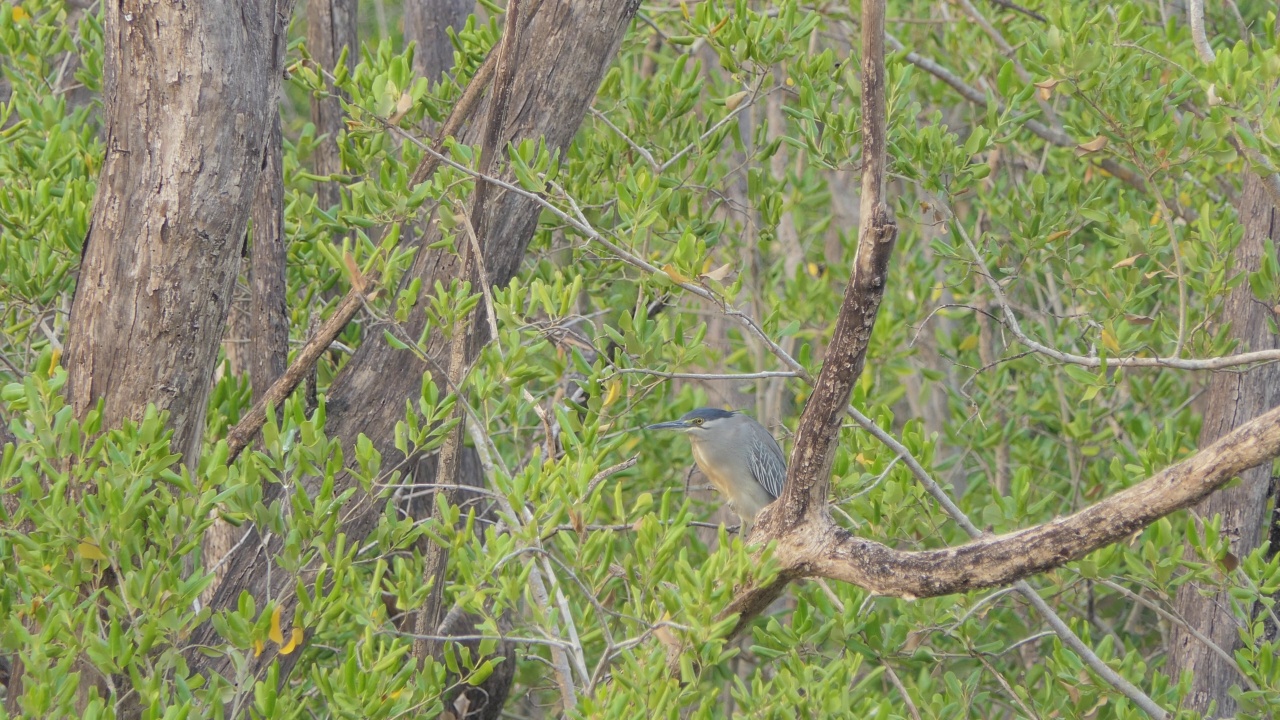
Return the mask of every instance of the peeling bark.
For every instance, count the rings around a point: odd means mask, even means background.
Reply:
[[[192,463],[198,454],[212,373],[240,260],[240,250],[274,108],[273,42],[284,42],[277,16],[285,1],[200,5],[184,9],[136,0],[105,5],[105,85],[106,152],[72,309],[67,345],[68,397],[79,417],[102,400],[107,425],[140,417],[149,402],[170,413],[174,449]]]
[[[249,0],[235,4],[211,3],[184,7],[142,0],[104,3],[104,110],[106,151],[80,267],[67,338],[67,397],[77,417],[83,417],[101,402],[106,427],[142,418],[149,404],[169,413],[173,449],[192,468],[199,457],[207,400],[241,255],[251,201],[257,188],[281,73],[273,60],[283,54],[290,0]],[[95,691],[105,697],[103,674],[81,657],[81,707]],[[118,699],[123,717],[140,714],[137,697]],[[77,495],[93,492],[88,486],[71,489]]]
[[[274,84],[270,128],[260,162],[261,174],[250,212],[250,227],[246,237],[248,248],[246,275],[248,280],[249,301],[233,309],[228,320],[226,355],[233,374],[249,373],[253,400],[263,397],[286,369],[289,331],[286,278],[287,262],[287,241],[284,235],[284,192],[282,136],[279,106],[287,43],[283,41],[289,20],[288,16],[280,18],[279,41],[274,46]],[[202,541],[205,566],[217,565],[243,535],[243,530],[216,516]],[[201,597],[207,602],[226,573],[225,566],[216,570],[214,582]]]

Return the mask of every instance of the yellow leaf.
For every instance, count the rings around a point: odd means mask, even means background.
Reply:
[[[615,380],[610,383],[603,402],[603,406],[607,407],[617,400],[620,394],[621,382]]]
[[[1100,135],[1092,140],[1082,144],[1077,145],[1076,150],[1077,155],[1081,156],[1102,150],[1108,145],[1108,139],[1104,136]]]
[[[816,278],[820,276],[821,270],[817,263],[813,262],[809,262],[806,267],[807,272],[812,276]]]
[[[62,352],[62,348],[54,347],[51,353],[51,358],[50,369],[55,368],[58,366]]]
[[[978,335],[972,334],[964,338],[958,348],[962,351],[969,351],[977,348],[979,341]]]
[[[272,611],[268,636],[273,642],[279,645],[283,645],[284,641],[281,626],[281,622],[282,607],[278,605]]]
[[[30,14],[21,6],[14,6],[12,10],[12,18],[14,22],[21,22],[30,18]]]
[[[688,6],[685,0],[680,0],[679,4],[683,17],[686,21],[690,20],[690,14]]]
[[[1058,231],[1051,234],[1047,237],[1047,241],[1052,242],[1063,238],[1069,235],[1071,231],[1067,230],[1061,230],[1063,231]]]
[[[94,543],[91,539],[85,538],[77,545],[77,553],[84,559],[99,561],[105,561],[109,559],[107,555],[102,551],[98,544]]]
[[[1137,259],[1141,258],[1144,254],[1141,253],[1136,255],[1128,257],[1119,261],[1113,265],[1111,269],[1118,269],[1133,266]]]
[[[263,651],[265,646],[262,640],[254,640],[254,656],[257,657],[261,655]]]
[[[1109,329],[1104,328],[1101,333],[1101,338],[1104,346],[1112,352],[1120,352],[1120,347],[1117,338]]]
[[[741,91],[728,96],[725,100],[725,105],[728,110],[732,111],[739,107],[748,94],[747,91]]]
[[[282,655],[288,655],[301,643],[304,638],[304,631],[300,628],[292,628],[290,640],[280,648],[279,653]]]
[[[666,264],[662,268],[669,278],[678,283],[687,284],[691,283],[692,280],[678,271],[672,264]]]
[[[1054,86],[1058,85],[1059,80],[1050,78],[1052,79],[1033,84],[1038,90],[1038,94],[1041,99],[1046,100],[1051,99]]]

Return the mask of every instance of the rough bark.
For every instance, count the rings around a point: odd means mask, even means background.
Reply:
[[[281,120],[278,110],[272,113],[272,123],[261,166],[262,175],[251,210],[250,263],[247,274],[251,296],[248,326],[252,341],[248,348],[248,368],[254,398],[262,396],[285,371],[288,353],[289,323],[286,288],[287,242],[284,232],[284,190],[282,156]],[[275,66],[282,71],[284,66],[284,48],[282,45]]]
[[[227,356],[233,375],[248,372],[254,400],[263,397],[272,385],[285,371],[288,353],[289,323],[286,290],[287,243],[284,234],[284,193],[282,136],[279,103],[287,43],[281,42],[275,46],[273,98],[270,129],[260,162],[261,174],[250,212],[246,274],[249,288],[249,301],[232,311],[229,318]],[[214,565],[233,547],[245,531],[217,517],[202,540],[204,562],[207,567]],[[226,572],[224,565],[216,571],[214,583],[206,591],[204,598],[209,599]],[[284,34],[287,25],[279,31]]]
[[[475,7],[475,0],[408,0],[403,7],[405,41],[416,43],[413,67],[415,73],[434,82],[438,80],[441,74],[450,70],[453,65],[453,46],[446,31],[450,28],[458,29],[463,26]]]
[[[491,175],[496,157],[502,153],[499,144],[513,89],[515,68],[520,58],[521,0],[509,0],[502,38],[497,49],[497,62],[477,170],[482,175]],[[439,544],[431,542],[424,553],[424,578],[432,588],[427,601],[420,610],[417,620],[414,654],[420,661],[437,656],[443,648],[443,641],[427,639],[444,618],[444,588],[448,563],[448,549]],[[473,286],[484,276],[481,267],[483,258],[477,256],[488,243],[489,219],[485,214],[486,199],[494,193],[489,182],[476,182],[466,231],[475,233],[474,242],[462,246],[463,265],[458,277]],[[448,384],[458,389],[463,383],[467,368],[478,349],[467,346],[474,334],[476,308],[466,317],[460,318],[457,327],[453,328],[448,367]],[[457,424],[439,451],[436,484],[460,485],[460,457],[462,453],[465,420],[461,401],[452,412]],[[442,490],[450,506],[458,502],[458,490]],[[438,521],[441,517],[438,508],[431,515]]]
[[[140,0],[104,4],[104,110],[106,150],[80,269],[67,338],[68,400],[79,418],[101,403],[106,426],[141,417],[150,403],[169,412],[173,448],[192,467],[198,458],[210,385],[240,259],[251,199],[257,187],[279,73],[272,60],[284,46],[289,0],[201,4],[184,7]],[[94,690],[103,696],[102,673],[88,668],[89,659],[81,658],[82,706]],[[128,716],[141,710],[127,703],[119,709]],[[20,680],[15,678],[11,701],[16,702]]]
[[[1199,444],[1206,446],[1280,403],[1280,365],[1268,364],[1242,372],[1217,373],[1211,378]],[[1241,682],[1237,670],[1180,625],[1175,625],[1169,641],[1167,673],[1175,683],[1185,670],[1193,673],[1192,687],[1183,707],[1203,714],[1216,703],[1215,716],[1231,717],[1237,707],[1227,690]],[[1257,548],[1265,522],[1270,480],[1270,465],[1263,465],[1241,474],[1241,484],[1214,494],[1196,506],[1195,511],[1207,520],[1221,514],[1223,536],[1230,539],[1232,552],[1240,558]],[[1265,239],[1280,240],[1280,216],[1258,175],[1248,174],[1236,209],[1245,233],[1235,252],[1235,269],[1244,272],[1257,271],[1263,258]],[[1177,590],[1176,611],[1192,627],[1230,653],[1239,641],[1238,622],[1231,610],[1233,602],[1224,588],[1204,597],[1199,583],[1185,583]],[[1224,320],[1231,323],[1232,337],[1240,341],[1240,351],[1280,348],[1280,338],[1272,334],[1269,327],[1270,308],[1256,300],[1248,283],[1240,283],[1231,291],[1224,308]]]
[[[833,522],[826,508],[831,460],[852,385],[862,370],[867,342],[875,320],[896,229],[884,200],[883,2],[863,3],[862,39],[863,125],[863,180],[858,254],[823,368],[800,422],[783,495],[759,516],[751,539],[760,544],[776,542],[773,558],[781,570],[775,581],[743,589],[720,617],[738,616],[735,633],[776,599],[790,581],[803,577],[822,577],[849,582],[877,594],[911,598],[935,596],[1009,584],[1062,565],[1126,537],[1159,518],[1200,501],[1240,473],[1268,462],[1280,453],[1280,408],[1247,422],[1197,454],[1108,499],[1068,517],[997,537],[981,537],[959,547],[907,553],[851,535]]]
[[[866,0],[863,5],[861,47],[862,158],[863,162],[858,250],[830,344],[823,357],[823,368],[800,420],[782,497],[765,511],[755,528],[767,537],[797,526],[814,516],[826,518],[830,471],[839,432],[854,383],[863,370],[866,352],[887,279],[888,264],[897,236],[897,226],[885,198],[886,151],[885,40],[883,1]]]
[[[198,454],[210,381],[239,263],[241,245],[274,107],[273,42],[283,42],[276,19],[281,0],[233,4],[200,4],[183,9],[163,4],[135,0],[105,5],[104,111],[107,148],[72,308],[67,347],[68,397],[80,417],[102,400],[107,424],[140,417],[148,402],[170,412],[174,448],[192,463]]]
[[[930,597],[1006,585],[1068,563],[1129,536],[1158,519],[1200,501],[1233,478],[1280,455],[1280,407],[1237,428],[1199,453],[1135,485],[1073,515],[1004,535],[984,537],[961,546],[918,552],[901,551],[852,535],[835,524],[824,514],[814,513],[803,518],[804,523],[777,534],[763,535],[764,541],[778,540],[773,559],[783,568],[778,580],[768,585],[747,588],[721,615],[741,614],[739,628],[780,593],[785,583],[800,577],[822,577],[852,583],[879,595],[912,598]]]
[[[564,150],[571,141],[636,11],[638,3],[593,2],[546,3],[538,9],[524,35],[510,106],[512,110],[500,133],[501,145],[543,137],[550,148]],[[400,460],[393,444],[395,423],[403,417],[405,399],[418,395],[423,374],[444,368],[450,343],[440,334],[432,334],[427,350],[434,363],[422,363],[410,353],[391,349],[379,335],[372,336],[363,344],[331,387],[327,405],[328,432],[350,449],[361,432],[370,438],[388,466]],[[537,223],[540,208],[536,203],[509,192],[494,193],[487,205],[488,239],[482,260],[493,285],[504,285],[514,276]],[[234,605],[239,594],[246,590],[257,597],[273,596],[286,604],[286,616],[292,611],[294,578],[279,568],[266,569],[279,544],[273,537],[265,552],[248,552],[236,557],[212,604],[215,608]],[[423,249],[416,257],[404,281],[422,277],[424,287],[433,287],[438,280],[447,286],[461,272],[461,259],[445,249]],[[344,534],[352,538],[364,538],[382,515],[383,501],[360,495],[345,512]],[[232,675],[229,659],[192,653],[189,660],[194,671]],[[194,635],[192,647],[221,644],[214,630],[206,625]],[[462,142],[477,144],[482,123],[470,123],[459,135]],[[410,337],[419,336],[424,316],[416,311],[404,330]],[[278,657],[284,677],[300,653]],[[439,240],[439,230],[433,227],[420,242],[424,248]],[[253,663],[258,669],[278,658],[266,652]],[[485,323],[474,324],[476,341],[488,331]],[[477,108],[473,117],[487,116],[487,101]],[[341,492],[350,480],[344,478],[336,492]]]
[[[313,60],[328,72],[334,71],[344,47],[348,49],[346,64],[349,71],[353,71],[359,55],[357,15],[357,0],[307,0],[306,16],[307,24],[307,49]],[[313,171],[318,175],[328,175],[340,172],[342,167],[337,140],[343,125],[343,113],[339,100],[339,91],[327,83],[331,96],[326,98],[311,98],[311,121],[315,125],[317,136],[325,136],[317,141],[312,156]],[[317,187],[319,206],[328,208],[340,203],[339,185],[333,182],[325,182]]]

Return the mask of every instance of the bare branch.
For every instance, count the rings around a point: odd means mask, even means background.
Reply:
[[[958,76],[933,60],[913,51],[907,51],[904,45],[892,36],[887,36],[887,44],[898,52],[906,51],[905,60],[933,75],[954,89],[963,97],[983,110],[987,107],[987,98],[984,93],[966,83]],[[1138,190],[1145,192],[1149,191],[1146,180],[1141,174],[1109,158],[1098,161],[1098,167]],[[1065,133],[1032,119],[1021,121],[1025,128],[1048,143],[1060,147],[1075,147],[1078,143]],[[1171,203],[1173,212],[1188,222],[1198,220],[1198,213],[1177,203]],[[997,101],[997,111],[1004,112],[1004,106]]]
[[[972,256],[1002,312],[1005,325],[1019,341],[1036,352],[1065,363],[1091,368],[1106,367],[1158,367],[1187,370],[1216,370],[1248,364],[1280,361],[1280,349],[1254,351],[1235,355],[1201,359],[1185,359],[1177,357],[1153,358],[1131,357],[1119,357],[1103,358],[1078,355],[1064,352],[1036,341],[1024,332],[1011,306],[995,278],[991,273],[976,245],[962,225],[948,209],[954,227]]]
[[[1001,586],[1063,565],[1128,536],[1164,516],[1195,503],[1243,471],[1263,463],[1280,454],[1280,407],[1243,425],[1209,447],[1137,484],[1077,513],[1044,524],[1000,536],[986,536],[960,547],[905,553],[854,536],[828,522],[814,522],[780,539],[777,557],[787,566],[790,559],[801,575],[813,575],[852,582],[877,594],[911,598],[930,597],[983,588]]]
[[[800,420],[782,497],[766,509],[755,525],[755,531],[769,538],[815,517],[827,517],[830,470],[836,442],[854,382],[862,373],[866,351],[886,284],[888,268],[898,231],[895,219],[885,199],[887,109],[885,91],[884,0],[863,2],[861,79],[862,85],[862,144],[863,152],[859,241],[852,274],[844,296],[832,339],[825,353],[822,370]]]
[[[252,442],[266,421],[266,409],[268,405],[278,407],[307,375],[323,353],[363,305],[365,288],[362,281],[358,281],[341,301],[333,315],[327,319],[297,354],[294,361],[287,369],[254,404],[235,427],[228,433],[227,440],[230,450],[227,460],[228,464],[234,461],[247,445]]]

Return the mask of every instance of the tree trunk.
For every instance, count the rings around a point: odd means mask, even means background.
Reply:
[[[257,187],[279,75],[273,68],[273,43],[283,45],[285,24],[276,20],[281,0],[228,4],[195,4],[184,10],[166,4],[131,0],[105,4],[104,112],[106,124],[106,151],[72,309],[67,343],[68,397],[80,418],[102,400],[108,427],[125,418],[140,418],[149,402],[170,413],[174,449],[192,466],[198,456],[211,377],[236,276],[251,200]]]
[[[288,355],[289,323],[286,288],[287,240],[284,234],[284,189],[282,159],[282,138],[278,96],[279,86],[277,76],[277,93],[268,141],[261,161],[262,175],[251,210],[250,263],[247,272],[251,296],[248,325],[251,341],[247,349],[247,364],[254,398],[261,397],[286,370]],[[283,72],[285,47],[281,45],[275,66]]]
[[[442,74],[453,68],[453,46],[447,34],[448,28],[460,29],[476,6],[474,0],[408,0],[404,6],[404,35],[406,43],[411,41],[416,43],[413,66],[415,74],[436,82]]]
[[[525,30],[509,113],[500,133],[500,147],[526,139],[544,138],[549,149],[564,151],[572,139],[638,8],[638,2],[584,1],[572,3],[543,3]],[[328,434],[350,449],[361,432],[371,439],[387,467],[401,458],[394,446],[394,426],[404,415],[405,399],[419,395],[422,375],[434,366],[418,361],[413,354],[391,348],[380,335],[371,334],[331,386],[327,404]],[[539,205],[510,193],[495,192],[485,212],[488,231],[483,260],[490,282],[503,286],[515,275],[538,221]],[[258,598],[273,597],[283,602],[286,625],[296,601],[292,594],[296,579],[282,569],[265,567],[279,550],[279,539],[270,537],[267,552],[238,554],[211,604],[216,608],[232,607],[243,590]],[[445,249],[428,249],[441,237],[434,223],[403,282],[422,277],[424,287],[433,287],[438,280],[447,287],[463,268],[459,257]],[[376,524],[384,503],[354,500],[342,530],[349,538],[364,538]],[[234,676],[230,659],[192,652],[188,658],[193,670]],[[251,673],[278,659],[282,677],[286,676],[301,652],[283,656],[265,653],[252,661]],[[433,333],[426,351],[442,368],[450,346],[442,333]],[[212,626],[204,625],[194,635],[191,647],[221,644]],[[483,123],[471,122],[460,134],[460,142],[477,144]],[[424,317],[420,310],[412,312],[404,330],[411,338],[419,335]],[[478,347],[486,323],[476,323],[471,347]],[[264,487],[266,504],[277,496],[279,486]],[[476,108],[473,119],[487,116],[487,100]],[[341,478],[334,492],[341,493],[350,485],[350,478]]]
[[[271,62],[285,45],[288,0],[193,4],[186,8],[142,0],[105,3],[104,108],[106,151],[73,303],[67,341],[68,400],[79,418],[101,403],[106,427],[141,418],[149,404],[169,412],[173,448],[191,468],[198,460],[210,384],[236,275],[251,200],[256,189],[281,71]],[[82,705],[103,677],[81,658]],[[77,495],[93,489],[73,488]]]
[[[354,71],[359,52],[356,0],[307,0],[307,49],[313,59],[327,72],[333,72],[344,47],[349,48],[346,63],[348,71]],[[313,151],[313,168],[316,175],[328,175],[340,172],[342,167],[337,142],[339,134],[343,127],[343,115],[336,88],[326,81],[332,96],[327,98],[311,98],[311,119],[319,138]],[[319,206],[327,209],[341,202],[337,183],[326,182],[317,187]]]
[[[285,62],[286,42],[276,44],[273,100],[269,134],[261,158],[261,175],[250,212],[251,225],[247,237],[249,253],[246,272],[249,288],[249,302],[234,308],[228,321],[226,355],[233,374],[248,372],[255,402],[284,372],[287,366],[289,327],[286,287],[287,242],[284,233],[283,210],[284,194],[281,121],[279,109],[280,82]],[[202,540],[205,567],[216,565],[243,535],[243,529],[217,517]],[[201,597],[207,602],[226,573],[224,565],[215,574],[215,580]]]
[[[1280,366],[1269,364],[1243,372],[1217,372],[1210,382],[1207,407],[1198,446],[1205,447],[1237,427],[1280,404]],[[1242,684],[1237,671],[1181,626],[1175,625],[1170,639],[1167,673],[1175,683],[1183,671],[1192,671],[1194,678],[1183,707],[1203,714],[1212,703],[1216,703],[1215,717],[1229,717],[1235,714],[1236,703],[1227,693],[1231,686]],[[1242,474],[1240,485],[1212,494],[1195,507],[1195,512],[1207,520],[1221,513],[1223,535],[1231,540],[1232,553],[1241,557],[1253,551],[1258,545],[1266,517],[1266,507],[1270,486],[1270,462]],[[1235,270],[1256,271],[1260,266],[1266,239],[1280,239],[1280,214],[1273,205],[1260,177],[1249,173],[1237,208],[1245,233],[1235,253]],[[1231,610],[1233,601],[1224,589],[1204,598],[1194,582],[1179,587],[1175,611],[1194,628],[1231,654],[1238,641],[1238,623]],[[1267,324],[1271,309],[1255,299],[1247,281],[1234,287],[1224,307],[1224,319],[1232,324],[1232,336],[1241,342],[1240,351],[1280,348],[1280,338],[1271,333]]]

